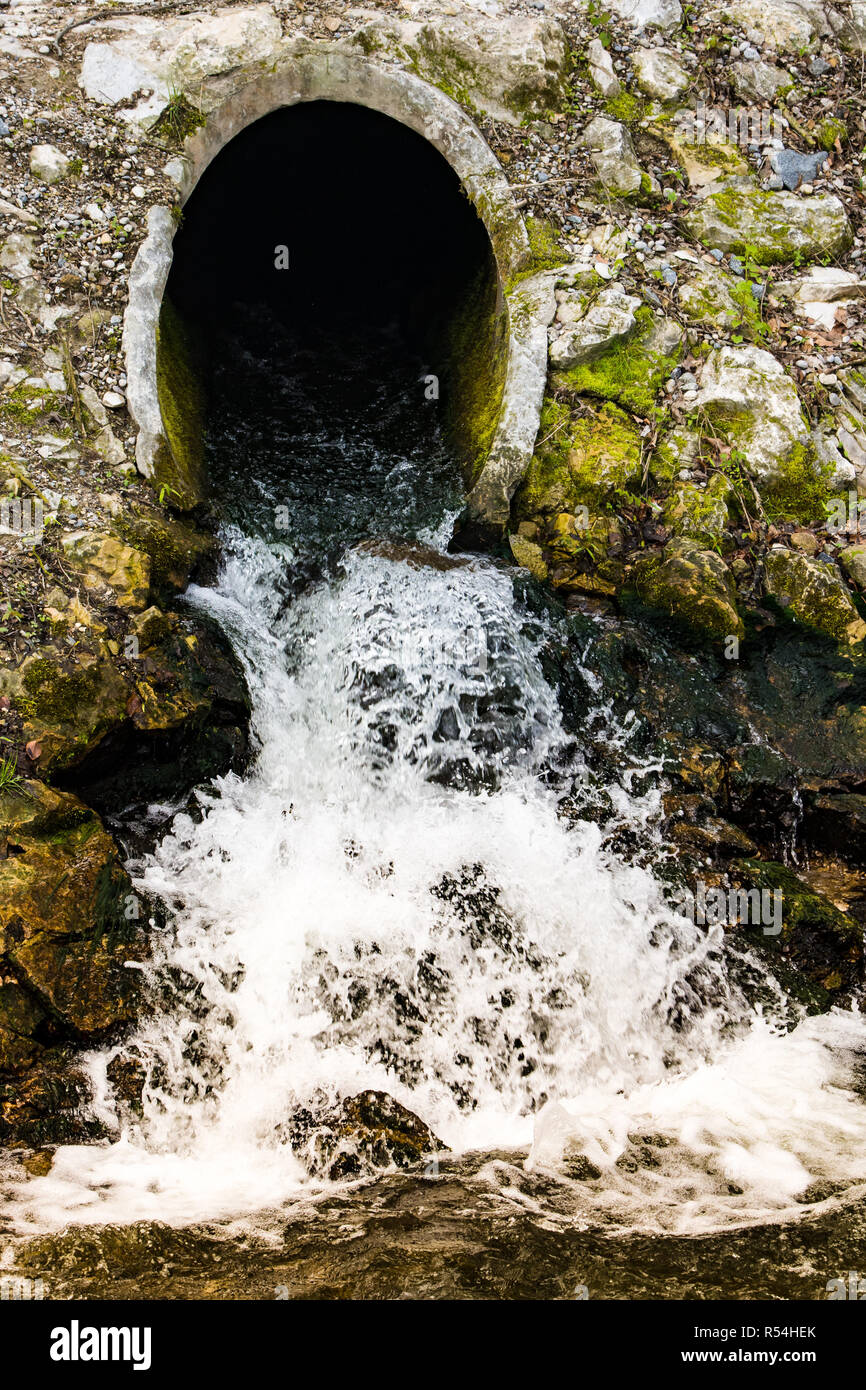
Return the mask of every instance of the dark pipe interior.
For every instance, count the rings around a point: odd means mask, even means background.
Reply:
[[[244,130],[216,157],[187,205],[177,237],[169,292],[181,310],[203,323],[220,318],[226,301],[265,302],[287,322],[320,326],[324,316],[334,316],[345,324],[400,327],[415,347],[425,339],[431,316],[436,316],[485,263],[490,251],[486,230],[460,187],[457,175],[433,146],[401,123],[367,108],[347,103],[313,101],[278,110]],[[290,270],[275,270],[275,246],[288,246]]]
[[[166,295],[199,346],[198,369],[209,389],[211,417],[233,387],[226,359],[249,368],[248,348],[259,367],[248,375],[236,406],[261,412],[275,391],[283,396],[283,428],[290,413],[304,416],[303,431],[309,433],[313,412],[350,419],[388,377],[394,389],[410,384],[418,401],[426,400],[422,378],[432,372],[439,380],[440,401],[425,413],[459,454],[457,416],[468,413],[462,395],[469,357],[477,381],[479,356],[501,350],[501,291],[488,234],[452,168],[433,146],[401,123],[367,108],[348,103],[318,101],[280,109],[244,130],[212,162],[187,204],[176,239]],[[283,372],[282,383],[265,383],[269,361]],[[290,384],[284,371],[298,367]]]

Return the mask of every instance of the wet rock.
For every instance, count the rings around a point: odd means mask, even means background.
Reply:
[[[168,598],[185,589],[191,578],[198,577],[215,553],[214,537],[198,528],[188,521],[139,506],[125,510],[113,523],[118,534],[129,544],[150,558],[151,588],[155,597]]]
[[[847,577],[854,582],[860,591],[866,591],[866,545],[853,545],[839,551],[837,558],[840,566]]]
[[[290,1142],[312,1174],[338,1181],[360,1177],[375,1168],[414,1168],[446,1148],[425,1123],[386,1093],[370,1090],[346,1099],[317,1118],[305,1110],[293,1117],[290,1127]]]
[[[730,570],[718,554],[703,548],[699,541],[678,537],[670,541],[662,555],[641,557],[630,569],[629,581],[640,603],[706,639],[720,642],[731,635],[741,637],[744,633],[743,622],[737,610],[736,589]]]
[[[54,1049],[45,1053],[40,1061],[22,1075],[0,1078],[0,1144],[37,1148],[46,1144],[76,1144],[94,1141],[104,1137],[103,1126],[86,1112],[92,1094],[88,1080],[73,1064],[73,1055],[67,1050]]]
[[[594,118],[586,127],[584,137],[596,174],[607,192],[623,197],[633,196],[642,189],[644,176],[637,159],[631,136],[626,127],[615,121],[600,116]]]
[[[824,1012],[835,1002],[849,995],[860,983],[863,960],[863,935],[860,923],[838,909],[824,896],[813,891],[791,870],[781,864],[754,859],[735,862],[731,870],[731,881],[747,890],[781,894],[781,931],[776,934],[755,923],[752,911],[750,924],[733,929],[759,954],[763,956],[787,993],[805,1005],[810,1013]]]
[[[804,198],[790,192],[770,193],[747,187],[728,187],[710,195],[685,215],[684,222],[688,230],[706,247],[744,255],[749,247],[752,258],[763,265],[791,262],[798,258],[817,259],[826,255],[833,257],[842,254],[851,244],[853,233],[843,203],[834,195],[820,195]]]
[[[58,1035],[91,1042],[134,1018],[138,999],[138,972],[126,968],[128,962],[142,959],[145,948],[135,924],[134,895],[115,847],[96,814],[72,796],[51,793],[49,797],[27,784],[0,798],[0,818],[7,845],[7,856],[0,860],[0,972],[15,979],[39,1008],[30,1036],[37,1035],[43,1016],[51,1020]]]
[[[526,568],[537,580],[544,581],[548,575],[548,567],[543,557],[543,552],[541,546],[517,534],[510,534],[509,539],[510,548],[516,562],[521,568]]]
[[[851,792],[817,794],[807,805],[804,830],[809,844],[860,867],[866,865],[866,796]]]
[[[390,560],[404,562],[414,569],[419,570],[427,568],[445,572],[464,567],[469,561],[465,558],[444,554],[434,548],[415,541],[402,542],[381,540],[368,540],[358,544],[357,550]]]
[[[835,564],[824,562],[779,546],[773,546],[765,559],[765,587],[767,595],[792,618],[815,631],[846,644],[861,642],[866,636],[866,624],[858,613],[846,584]]]

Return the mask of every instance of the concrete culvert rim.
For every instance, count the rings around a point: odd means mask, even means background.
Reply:
[[[446,94],[411,73],[349,55],[311,53],[293,57],[290,68],[269,75],[239,73],[236,87],[185,141],[178,176],[180,207],[189,200],[209,166],[234,138],[267,115],[300,103],[326,101],[368,107],[410,128],[436,148],[452,168],[487,231],[499,277],[507,335],[499,418],[484,460],[468,490],[464,532],[470,537],[488,541],[504,534],[512,495],[530,463],[538,430],[547,368],[547,329],[555,311],[555,270],[533,275],[528,234],[504,172],[474,122]],[[173,255],[177,213],[158,205],[148,213],[148,232],[131,267],[124,335],[129,410],[138,428],[136,463],[140,472],[151,479],[170,476],[173,456],[161,408],[157,377],[158,326]],[[192,496],[178,504],[191,508],[199,500]]]

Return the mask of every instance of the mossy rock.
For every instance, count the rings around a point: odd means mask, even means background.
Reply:
[[[811,629],[843,644],[860,643],[866,636],[866,624],[860,616],[842,576],[835,565],[780,546],[773,546],[765,559],[765,589],[768,597],[784,614]]]
[[[34,740],[41,745],[40,770],[65,768],[82,761],[99,743],[106,734],[124,720],[128,690],[105,643],[82,643],[73,649],[49,644],[27,658],[16,671],[0,671],[0,692],[7,694],[23,718],[25,740]]]
[[[677,537],[670,542],[661,556],[646,556],[639,559],[629,571],[628,582],[640,604],[704,640],[719,643],[732,636],[741,638],[746,630],[737,609],[735,584],[728,567],[718,554],[703,547],[700,541]]]
[[[610,401],[641,416],[649,416],[655,408],[658,391],[681,360],[684,352],[684,336],[680,327],[674,321],[655,314],[649,306],[644,306],[636,313],[637,329],[629,337],[615,343],[598,357],[567,370],[553,373],[551,381],[554,390],[567,389],[577,394],[588,395]]]
[[[661,491],[666,492],[676,484],[679,472],[683,470],[691,470],[699,459],[701,451],[701,435],[699,431],[683,425],[677,425],[662,434],[650,460],[649,471],[652,481]]]
[[[639,432],[633,421],[615,405],[592,406],[585,414],[577,414],[566,404],[548,397],[544,404],[539,432],[541,442],[514,500],[514,516],[518,519],[550,518],[564,512],[573,512],[581,504],[593,507],[611,503],[618,493],[629,491],[639,484],[641,473],[641,441]]]
[[[825,256],[835,257],[847,251],[853,239],[853,231],[842,201],[831,194],[804,198],[794,193],[761,191],[756,188],[729,186],[698,203],[684,218],[685,228],[708,248],[744,255],[748,254],[761,265],[785,264],[802,258],[816,260]]]
[[[113,843],[97,816],[68,795],[53,821],[35,831],[33,821],[10,834],[6,859],[0,859],[0,971],[11,972],[60,1033],[81,1042],[98,1039],[120,1024],[132,1022],[138,1006],[138,972],[126,969],[126,961],[143,959],[143,942],[135,925],[132,888]]]
[[[721,474],[714,474],[704,488],[692,483],[682,483],[677,486],[668,501],[663,514],[664,522],[675,534],[698,539],[712,546],[720,544],[730,523],[729,504],[733,498],[733,489],[729,481]]]
[[[157,596],[168,597],[185,589],[191,578],[215,554],[216,544],[213,536],[197,527],[188,520],[140,507],[134,508],[115,519],[114,526],[122,538],[149,557],[151,569],[151,590]]]

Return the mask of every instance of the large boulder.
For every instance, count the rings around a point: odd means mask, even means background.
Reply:
[[[836,195],[819,195],[804,197],[792,192],[764,192],[752,187],[729,186],[710,195],[694,206],[684,219],[686,229],[708,248],[744,255],[748,252],[758,264],[769,265],[787,263],[799,258],[814,259],[839,256],[850,247],[854,235],[844,205]]]
[[[723,434],[754,476],[762,497],[810,521],[819,510],[824,481],[813,455],[810,432],[795,385],[780,362],[768,352],[754,346],[725,346],[711,352],[704,367],[699,392],[692,404]]]
[[[96,1040],[136,1017],[140,972],[127,968],[127,962],[143,959],[143,941],[137,925],[139,908],[114,845],[96,814],[71,795],[59,793],[34,782],[22,782],[0,793],[0,975],[20,988],[5,995],[0,1011],[0,1047],[13,1062],[23,1038],[67,1037],[80,1042]]]

